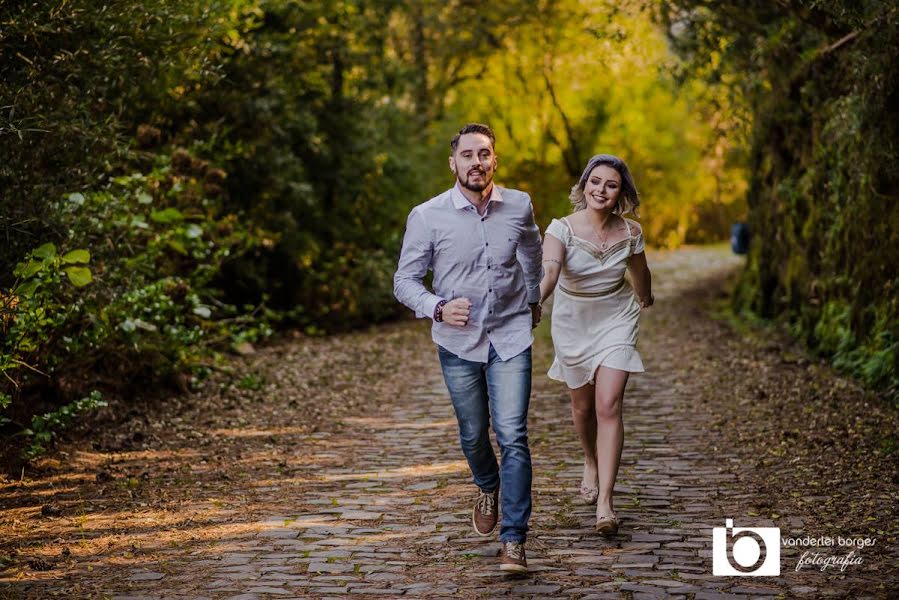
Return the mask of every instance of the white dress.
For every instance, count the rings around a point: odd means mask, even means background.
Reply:
[[[632,372],[644,372],[642,360],[636,348],[640,308],[630,284],[625,278],[628,259],[633,255],[645,251],[642,233],[632,234],[632,225],[625,219],[629,237],[615,243],[603,252],[592,243],[575,235],[566,218],[551,221],[546,233],[560,240],[565,246],[566,254],[553,300],[551,330],[555,354],[555,359],[547,375],[552,379],[565,382],[569,388],[574,389],[593,382],[596,370],[601,366]]]

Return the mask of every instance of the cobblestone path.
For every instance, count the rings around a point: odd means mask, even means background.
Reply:
[[[116,531],[114,514],[105,532],[113,551],[96,553],[51,576],[36,571],[0,583],[0,597],[106,597],[118,599],[198,598],[244,600],[277,598],[416,597],[490,598],[504,596],[560,598],[738,598],[842,595],[839,585],[827,584],[817,571],[794,572],[795,554],[784,552],[781,577],[717,577],[712,575],[712,527],[724,527],[724,517],[736,518],[737,525],[772,526],[771,521],[724,512],[753,496],[753,490],[740,488],[733,475],[738,459],[725,449],[708,449],[709,418],[693,404],[689,364],[683,364],[680,348],[685,343],[701,346],[704,339],[691,337],[691,322],[675,311],[685,289],[707,288],[714,297],[724,276],[740,264],[719,247],[650,255],[658,304],[644,315],[640,345],[648,372],[631,378],[625,400],[625,448],[614,502],[623,522],[620,535],[606,540],[592,533],[592,508],[580,504],[576,493],[583,467],[572,428],[566,389],[544,376],[552,355],[547,322],[538,330],[529,434],[534,464],[534,509],[528,546],[529,577],[509,578],[499,572],[498,541],[472,536],[470,514],[474,489],[458,444],[456,423],[423,322],[387,327],[413,333],[403,337],[424,360],[397,363],[418,384],[351,411],[330,428],[293,432],[243,423],[246,438],[270,436],[264,447],[289,446],[289,458],[272,458],[269,478],[240,479],[207,498],[203,491],[181,497],[167,509],[182,516],[166,525]],[[192,457],[189,470],[216,463],[207,446]],[[56,541],[78,543],[77,516],[72,519]],[[803,530],[801,517],[784,514],[778,524]],[[210,470],[226,474],[235,466],[218,463]],[[195,527],[197,535],[187,538],[171,537]],[[378,359],[392,360],[388,345]],[[101,517],[83,514],[83,523]]]

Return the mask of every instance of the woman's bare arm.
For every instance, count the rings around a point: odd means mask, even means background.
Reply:
[[[543,260],[544,276],[540,284],[540,300],[541,304],[550,296],[556,287],[565,257],[565,247],[562,241],[549,234],[544,237],[543,250]]]
[[[641,253],[632,255],[628,261],[628,270],[630,273],[635,293],[640,304],[641,308],[649,308],[654,302],[654,298],[651,291],[651,274],[646,259],[645,252],[639,252]]]

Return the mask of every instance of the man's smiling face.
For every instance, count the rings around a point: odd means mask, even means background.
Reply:
[[[456,150],[450,158],[450,166],[462,186],[477,193],[486,189],[492,181],[497,162],[493,147],[490,138],[483,134],[477,133],[468,133],[460,136]]]

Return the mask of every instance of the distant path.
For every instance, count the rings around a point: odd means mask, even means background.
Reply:
[[[0,576],[0,598],[239,599],[381,596],[488,598],[508,595],[556,598],[713,598],[859,596],[851,567],[840,581],[811,570],[795,573],[796,554],[784,553],[781,577],[714,577],[711,566],[711,530],[733,516],[739,525],[774,525],[746,514],[759,491],[737,476],[749,467],[711,432],[721,430],[710,411],[696,409],[708,381],[694,377],[721,349],[704,345],[711,324],[702,303],[720,296],[721,283],[742,262],[720,247],[651,254],[657,305],[645,313],[640,342],[648,373],[631,378],[625,401],[625,447],[615,506],[624,520],[621,536],[607,541],[592,534],[592,509],[577,502],[581,465],[565,388],[544,376],[552,355],[547,322],[538,331],[530,427],[534,472],[534,510],[528,547],[529,579],[506,579],[498,570],[498,542],[472,536],[470,521],[473,488],[458,444],[456,425],[424,322],[410,322],[334,338],[285,340],[237,362],[238,371],[211,384],[205,393],[167,406],[145,422],[137,413],[97,450],[84,443],[66,448],[68,462],[48,461],[46,477],[0,486],[1,532],[8,541],[0,549],[11,566]],[[802,531],[801,515],[783,514],[778,524]]]

